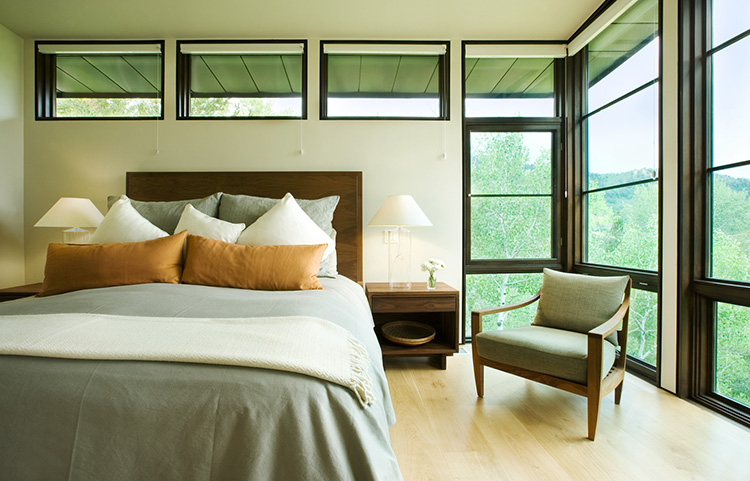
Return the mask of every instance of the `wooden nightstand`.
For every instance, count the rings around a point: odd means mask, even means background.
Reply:
[[[446,368],[446,357],[458,352],[458,322],[459,292],[445,283],[439,282],[436,289],[429,291],[424,283],[412,283],[412,289],[391,289],[387,283],[366,283],[366,293],[375,323],[375,328],[384,356],[437,356],[441,370]],[[400,320],[416,321],[432,326],[436,332],[435,338],[426,344],[415,346],[407,346],[396,344],[383,338],[381,334],[381,326],[386,323]]]
[[[42,283],[36,283],[27,285],[0,289],[0,302],[8,301],[16,299],[34,296],[40,292],[42,288]]]

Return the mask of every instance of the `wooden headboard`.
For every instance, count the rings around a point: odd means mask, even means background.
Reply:
[[[169,201],[204,197],[219,192],[277,198],[281,198],[288,192],[298,199],[315,199],[332,195],[340,195],[340,200],[334,215],[333,226],[337,232],[336,243],[338,272],[357,282],[363,282],[362,251],[362,172],[127,172],[126,177],[126,195],[132,199],[144,201]]]

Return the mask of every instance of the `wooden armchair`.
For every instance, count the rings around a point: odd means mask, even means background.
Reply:
[[[626,363],[626,349],[631,282],[629,277],[598,277],[564,273],[544,269],[544,278],[541,290],[528,300],[513,305],[473,311],[471,315],[474,373],[478,397],[484,396],[484,365],[586,397],[588,401],[588,438],[594,441],[601,399],[614,390],[616,404],[620,403]],[[482,331],[482,318],[487,315],[509,311],[529,305],[539,300],[535,318],[531,325],[517,328]]]

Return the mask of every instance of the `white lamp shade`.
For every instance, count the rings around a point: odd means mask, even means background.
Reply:
[[[81,198],[73,198],[63,197],[58,200],[44,215],[34,226],[37,227],[55,227],[59,228],[78,227],[96,227],[101,223],[103,216],[100,212],[89,199]]]
[[[368,224],[370,226],[432,226],[432,224],[411,195],[391,195],[386,198],[383,203]]]

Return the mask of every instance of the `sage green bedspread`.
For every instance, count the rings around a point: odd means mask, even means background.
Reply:
[[[322,317],[346,328],[366,345],[371,361],[370,372],[377,398],[373,405],[363,408],[349,389],[311,377],[293,373],[241,367],[161,362],[72,360],[0,355],[0,479],[16,480],[400,480],[401,476],[389,440],[388,428],[395,420],[369,310],[361,288],[346,278],[322,279],[324,291],[266,292],[184,285],[153,284],[86,290],[42,298],[29,298],[0,304],[0,315],[76,312],[171,317],[253,317],[303,315]]]

